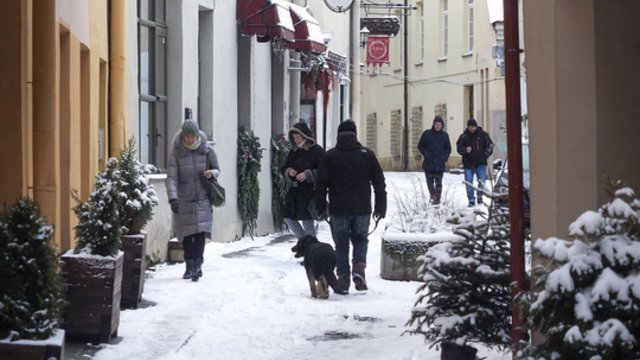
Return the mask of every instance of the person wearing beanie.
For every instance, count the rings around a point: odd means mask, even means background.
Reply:
[[[487,159],[492,155],[493,149],[493,143],[488,133],[478,126],[475,119],[471,118],[467,122],[467,127],[457,140],[457,151],[462,157],[465,181],[472,185],[475,176],[478,182],[478,188],[483,190],[487,175]],[[476,206],[476,199],[473,188],[467,184],[466,189],[469,207]],[[482,191],[477,191],[477,204],[483,203]]]
[[[430,196],[430,203],[434,205],[440,204],[442,189],[442,179],[451,150],[451,146],[449,136],[447,132],[443,130],[444,126],[444,122],[441,116],[435,116],[431,129],[426,129],[422,134],[417,147],[423,158],[422,167],[424,171],[428,189]]]
[[[336,269],[339,286],[347,292],[349,288],[351,275],[357,291],[363,291],[368,289],[365,276],[365,271],[367,260],[368,234],[371,215],[376,222],[385,217],[387,205],[385,180],[383,172],[374,152],[370,149],[362,146],[357,139],[355,122],[348,120],[338,126],[337,142],[335,147],[327,151],[320,165],[316,182],[316,205],[319,214],[329,214],[331,230],[336,252]],[[372,215],[371,196],[372,186],[375,194],[373,211]],[[349,261],[350,244],[353,245],[351,261]],[[330,205],[327,210],[327,194]]]
[[[213,148],[206,140],[206,134],[200,130],[197,122],[187,118],[183,123],[180,130],[174,135],[173,145],[168,160],[166,185],[168,198],[173,216],[173,230],[176,237],[181,241],[183,245],[186,268],[183,278],[198,281],[202,274],[203,256],[205,244],[205,238],[210,238],[213,222],[212,207],[204,181],[211,181],[216,180],[220,172],[217,156]]]
[[[290,186],[287,192],[283,211],[284,221],[298,239],[306,235],[316,235],[314,220],[315,214],[314,190],[317,171],[324,153],[324,149],[316,143],[311,131],[305,122],[298,122],[289,130],[288,137],[292,147],[280,171],[283,176],[290,181]]]

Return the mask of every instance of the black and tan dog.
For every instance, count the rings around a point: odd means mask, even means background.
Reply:
[[[335,293],[343,295],[348,294],[348,289],[342,289],[338,283],[334,272],[336,264],[335,259],[335,252],[332,246],[318,241],[316,237],[310,235],[306,235],[298,240],[297,244],[290,250],[295,253],[295,258],[303,257],[312,297],[325,299],[329,297],[328,285],[332,288]]]

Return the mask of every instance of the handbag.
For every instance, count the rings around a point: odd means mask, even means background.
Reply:
[[[220,207],[224,205],[225,199],[225,190],[223,186],[219,184],[216,180],[209,180],[205,179],[204,183],[208,193],[211,204],[215,207]]]

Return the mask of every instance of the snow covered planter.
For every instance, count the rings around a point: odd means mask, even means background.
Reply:
[[[490,348],[495,347],[501,350],[510,347],[510,322],[511,312],[509,231],[508,212],[501,209],[493,209],[488,221],[482,220],[476,221],[476,215],[483,215],[480,210],[463,209],[447,220],[455,226],[454,233],[459,238],[434,244],[419,260],[423,263],[418,271],[425,283],[418,288],[419,296],[407,325],[413,328],[407,332],[413,335],[422,334],[431,347],[440,345],[442,360],[456,360],[475,359],[476,349],[467,344],[472,343],[480,343]]]
[[[386,280],[417,281],[423,281],[423,277],[418,272],[421,263],[417,260],[421,255],[425,254],[430,246],[443,241],[450,241],[459,238],[451,233],[442,232],[433,234],[413,234],[389,232],[385,232],[382,236],[381,267],[381,277]]]
[[[117,159],[112,158],[108,161],[106,170],[97,176],[93,192],[87,201],[80,201],[76,194],[75,198],[78,203],[74,210],[79,220],[75,230],[78,241],[75,248],[65,253],[61,258],[63,276],[67,290],[67,304],[64,311],[62,327],[66,330],[68,338],[98,343],[102,342],[109,343],[112,337],[116,335],[119,323],[122,282],[122,268],[124,255],[120,248],[122,235],[126,228],[122,225],[121,211],[125,198],[121,192],[122,186]]]
[[[137,160],[135,142],[131,137],[126,148],[120,154],[118,160],[121,182],[121,193],[125,196],[121,213],[121,218],[124,226],[127,230],[121,241],[124,254],[121,302],[121,308],[137,308],[141,300],[144,284],[144,276],[146,260],[146,234],[142,231],[153,215],[153,207],[158,204],[158,198],[148,179],[148,175],[154,171],[155,167],[151,165],[143,165]]]
[[[0,358],[9,360],[16,359],[63,359],[65,331],[58,329],[59,319],[63,306],[63,284],[57,269],[57,259],[54,247],[49,242],[54,230],[41,216],[37,205],[28,199],[20,199],[0,217],[0,273],[2,277],[0,284]]]
[[[640,359],[640,248],[640,202],[631,188],[622,188],[619,182],[612,185],[614,197],[612,201],[602,206],[597,212],[587,211],[568,227],[570,235],[576,237],[572,242],[553,237],[545,240],[539,239],[534,244],[534,249],[542,257],[548,259],[553,269],[539,267],[535,269],[537,292],[524,302],[530,327],[545,336],[544,343],[527,346],[519,355],[519,359]]]

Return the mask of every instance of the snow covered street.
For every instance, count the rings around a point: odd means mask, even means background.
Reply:
[[[440,358],[439,350],[429,348],[421,336],[402,335],[416,298],[417,282],[384,281],[380,276],[381,237],[386,226],[395,220],[397,199],[412,195],[417,183],[425,187],[423,173],[400,173],[386,172],[386,177],[389,206],[387,216],[369,238],[367,277],[370,290],[358,293],[352,286],[349,295],[342,296],[331,293],[329,300],[311,299],[304,269],[290,250],[296,240],[291,234],[277,234],[229,243],[208,243],[205,250],[204,275],[199,282],[183,281],[184,264],[162,264],[147,272],[143,300],[154,305],[134,310],[122,311],[117,339],[110,345],[102,344],[93,358],[97,360],[126,359],[302,359],[378,359],[435,360]],[[447,174],[444,179],[444,194],[454,206],[467,207],[462,175]],[[510,359],[512,354],[493,352],[472,343],[480,349],[478,355],[489,360]],[[318,239],[333,245],[328,224],[324,221],[319,228]]]

